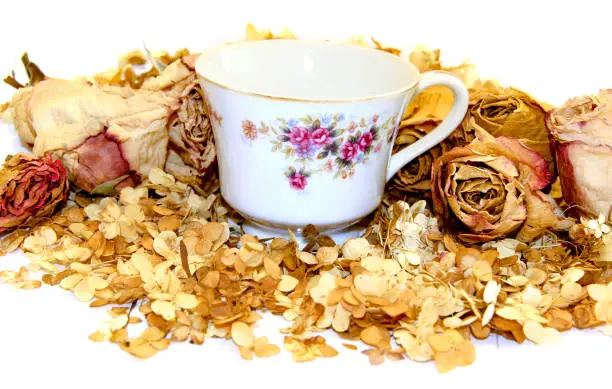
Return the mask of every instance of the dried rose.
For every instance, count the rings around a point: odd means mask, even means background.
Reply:
[[[569,205],[577,205],[588,211],[608,215],[612,204],[612,187],[609,182],[609,172],[612,168],[612,89],[600,91],[597,96],[584,96],[568,100],[562,107],[550,111],[547,120],[547,125],[550,132],[562,186],[563,197]]]
[[[103,86],[80,79],[71,80],[47,79],[32,87],[23,88],[14,96],[5,116],[14,123],[22,141],[32,146],[35,156],[50,152],[61,159],[68,172],[69,178],[77,187],[88,192],[110,193],[119,188],[136,184],[154,168],[163,168],[167,158],[168,132],[168,120],[179,107],[179,100],[185,89],[193,84],[194,74],[192,64],[185,56],[165,68],[158,77],[147,78],[139,89],[109,85]]]
[[[213,191],[217,185],[216,154],[211,122],[207,109],[205,96],[195,75],[194,67],[197,56],[184,57],[184,63],[192,73],[187,79],[190,80],[179,97],[179,107],[175,115],[170,118],[169,124],[170,148],[181,160],[182,164],[173,156],[169,156],[165,169],[174,175],[181,181],[186,182],[204,194]]]
[[[473,123],[495,136],[502,136],[520,138],[521,142],[544,157],[550,170],[554,173],[554,162],[550,149],[547,130],[545,124],[545,112],[539,103],[524,93],[512,88],[502,89],[494,82],[487,82],[470,89],[470,109],[461,126],[442,143],[423,154],[399,171],[393,183],[395,188],[402,192],[428,192],[432,160],[454,146],[463,146],[475,138]],[[431,88],[417,98],[407,111],[400,127],[394,150],[396,152],[418,140],[438,125],[447,114],[452,104],[452,97],[445,89],[437,90]],[[425,69],[439,68],[438,53],[430,52],[428,57],[422,52],[413,60]]]
[[[502,88],[494,83],[489,83],[481,88],[474,88],[470,90],[470,103],[468,113],[463,123],[464,131],[469,133],[473,131],[471,117],[474,123],[496,137],[502,136],[520,139],[523,144],[542,155],[547,162],[549,170],[554,173],[554,159],[551,152],[545,120],[546,112],[540,103],[527,94],[514,88]]]
[[[557,225],[558,221],[551,204],[540,190],[550,184],[553,177],[541,156],[527,147],[517,139],[502,137],[495,138],[474,124],[477,138],[465,147],[457,147],[444,154],[434,162],[432,170],[432,194],[435,213],[440,216],[448,228],[456,229],[461,240],[468,242],[482,242],[496,239],[517,233],[517,239],[528,242],[542,234],[546,229]]]
[[[152,91],[160,91],[176,97],[177,101],[176,110],[168,119],[169,140],[167,158],[163,169],[175,176],[179,181],[189,184],[202,194],[211,193],[218,188],[216,157],[212,128],[205,97],[198,82],[195,70],[195,64],[198,54],[191,55],[187,49],[177,50],[174,56],[165,53],[155,58],[138,51],[130,53],[121,59],[118,68],[97,76],[96,80],[106,85],[129,85],[134,88]],[[150,71],[136,75],[131,66],[148,62],[153,66]]]
[[[54,160],[48,154],[40,158],[36,158],[25,154],[18,154],[8,157],[0,171],[0,233],[16,228],[33,226],[42,219],[51,216],[60,204],[66,200],[69,187],[66,172],[60,161]]]
[[[411,162],[398,172],[393,182],[393,187],[402,192],[422,193],[430,191],[431,168],[434,160],[453,147],[452,141],[448,139],[442,142],[421,155]],[[394,151],[398,151],[418,141],[438,125],[440,121],[431,119],[407,118],[401,122],[394,146]]]
[[[69,179],[75,186],[88,192],[111,192],[115,187],[134,185],[154,167],[161,167],[165,161],[168,136],[166,127],[167,119],[173,110],[171,99],[163,92],[135,91],[127,88],[109,87],[102,88],[82,80],[47,79],[30,88],[23,88],[14,96],[9,109],[13,110],[13,122],[23,142],[32,146],[34,154],[39,156],[51,152],[62,161],[68,172]]]

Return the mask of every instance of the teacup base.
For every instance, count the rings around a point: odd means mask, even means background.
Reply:
[[[275,238],[280,238],[289,239],[289,235],[288,230],[284,229],[268,227],[247,219],[242,225],[244,233],[256,236],[260,239]],[[328,235],[340,246],[347,240],[353,238],[357,238],[363,235],[365,231],[365,228],[361,226],[353,225],[333,230],[328,230],[323,233]],[[302,236],[302,229],[293,230],[300,246],[303,247],[308,243]]]

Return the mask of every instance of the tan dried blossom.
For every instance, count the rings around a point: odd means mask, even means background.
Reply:
[[[239,348],[242,358],[248,360],[253,359],[253,354],[258,357],[268,357],[276,355],[280,352],[280,348],[273,344],[269,344],[267,337],[255,338],[252,330],[250,326],[243,322],[234,322],[231,327],[231,335],[234,342]]]
[[[29,279],[29,273],[28,268],[22,267],[17,271],[11,271],[7,270],[3,271],[0,271],[0,283],[10,284],[19,289],[26,290],[39,289],[42,283],[38,280]]]
[[[595,314],[598,320],[605,322],[606,324],[604,331],[608,336],[612,336],[612,281],[606,285],[598,284],[592,284],[587,287],[588,294],[592,299],[596,301],[595,308]]]
[[[312,361],[319,357],[331,358],[338,355],[338,351],[331,346],[327,344],[324,337],[318,336],[303,340],[299,340],[293,337],[287,336],[284,341],[285,350],[293,354],[293,360],[297,362],[307,362]]]
[[[105,279],[96,274],[92,266],[83,263],[73,262],[70,266],[70,268],[74,273],[68,276],[61,281],[60,286],[64,289],[71,290],[79,301],[87,302],[93,298],[96,291],[105,289],[109,286],[109,282]]]
[[[600,214],[597,219],[587,219],[583,217],[581,219],[581,223],[586,227],[587,231],[597,238],[601,238],[602,236],[610,233],[611,229],[610,225],[608,224],[604,215]]]
[[[439,372],[444,373],[453,370],[457,367],[462,367],[470,365],[474,362],[476,355],[476,350],[474,346],[470,341],[465,339],[457,330],[447,330],[442,334],[436,334],[429,337],[428,341],[434,352],[434,356],[437,368]]]

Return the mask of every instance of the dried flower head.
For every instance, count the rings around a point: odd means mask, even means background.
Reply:
[[[495,138],[484,131],[478,131],[478,138],[467,146],[455,148],[438,158],[434,164],[432,171],[432,188],[434,207],[437,214],[441,216],[448,228],[459,229],[459,239],[470,242],[482,242],[502,238],[516,233],[519,240],[528,242],[540,236],[545,230],[556,226],[560,221],[554,213],[552,203],[548,201],[540,190],[551,183],[552,177],[543,158],[516,139],[504,137]]]
[[[0,170],[0,233],[17,228],[31,227],[45,218],[50,217],[67,198],[69,186],[65,170],[60,161],[54,159],[48,154],[40,158],[36,158],[25,154],[18,154],[7,158]]]

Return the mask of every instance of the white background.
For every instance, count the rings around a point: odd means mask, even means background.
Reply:
[[[569,97],[612,87],[609,17],[607,1],[415,1],[287,1],[201,1],[190,3],[176,0],[160,2],[98,1],[32,1],[5,0],[0,23],[0,76],[14,69],[22,76],[19,57],[26,50],[49,76],[68,77],[93,73],[114,66],[117,54],[141,47],[143,40],[150,49],[172,49],[185,46],[196,51],[224,41],[243,38],[246,22],[277,31],[287,25],[300,37],[343,40],[354,35],[375,36],[381,43],[409,49],[419,42],[443,48],[443,59],[454,65],[468,58],[478,65],[482,75],[499,78],[502,83],[518,87],[549,103],[560,104]],[[147,361],[138,361],[111,344],[95,344],[86,338],[107,318],[103,310],[92,310],[61,289],[47,287],[34,291],[18,291],[0,284],[0,388],[59,387],[67,388],[202,387],[355,387],[392,386],[503,387],[568,386],[574,382],[609,387],[609,352],[612,340],[595,331],[564,333],[561,344],[542,348],[527,343],[520,346],[495,337],[477,344],[477,359],[473,366],[440,376],[433,365],[403,361],[370,368],[366,356],[343,348],[339,339],[331,333],[328,337],[341,354],[333,359],[295,365],[287,352],[267,360],[243,362],[231,342],[208,339],[204,346],[176,345]],[[19,145],[11,127],[0,124],[0,156],[16,151]],[[283,340],[276,330],[283,322],[268,317],[255,328],[256,335],[267,335],[280,346]],[[26,261],[19,254],[0,259],[0,269],[15,269]],[[11,97],[11,87],[1,86],[0,102]]]

